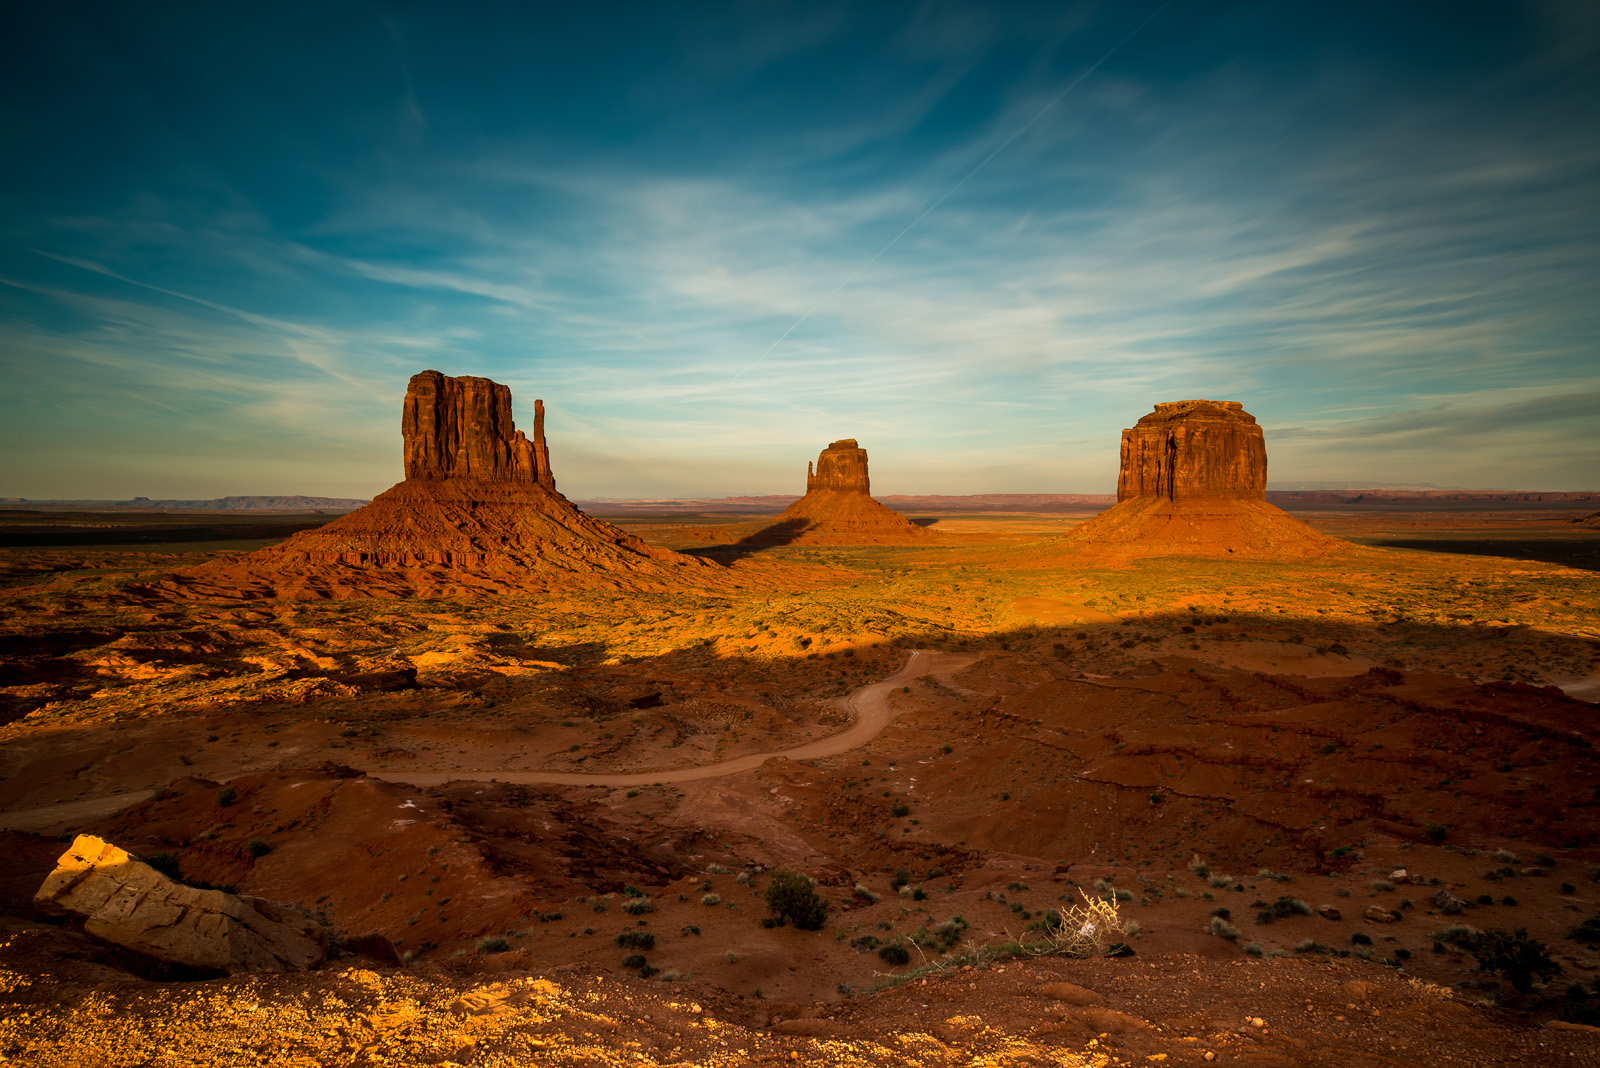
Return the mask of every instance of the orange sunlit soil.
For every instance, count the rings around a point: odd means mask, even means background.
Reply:
[[[544,1049],[551,1063],[578,1063],[633,1040],[642,1063],[729,1063],[830,1049],[838,1063],[1111,1063],[1105,1057],[1343,1064],[1349,1048],[1382,1047],[1471,1063],[1488,1047],[1536,1063],[1593,1063],[1593,1034],[1527,1028],[1562,1014],[1567,986],[1591,983],[1600,953],[1567,935],[1600,909],[1600,778],[1591,746],[1600,648],[1597,572],[1539,558],[1583,560],[1598,537],[1562,515],[1339,511],[1295,515],[1351,543],[1308,559],[1076,559],[1061,535],[1084,515],[917,515],[940,538],[926,547],[705,546],[699,518],[633,515],[617,521],[634,535],[729,565],[718,586],[371,600],[183,599],[152,595],[162,575],[219,557],[216,539],[51,545],[49,534],[9,539],[0,612],[5,910],[1,1047],[28,1063],[90,1063],[95,1019],[112,1014],[129,1064],[163,1041],[155,1013],[205,1035],[193,1062],[303,1063],[377,1050],[410,1062],[494,1063]],[[138,853],[172,852],[186,875],[307,908],[340,933],[386,935],[407,958],[405,967],[348,957],[307,975],[168,984],[29,911],[67,831],[96,833]],[[1120,891],[1136,957],[1087,961],[1007,956],[1048,913],[1095,889]],[[1455,925],[1529,930],[1564,970],[1541,994],[1519,997],[1448,937]],[[822,932],[762,928],[763,890],[775,867],[810,873],[830,908]],[[698,769],[817,743],[873,710],[884,711],[882,731],[847,750],[704,777]],[[643,979],[613,941],[628,928],[655,934]],[[1283,897],[1326,911],[1262,918]],[[202,1025],[219,1001],[243,1006],[227,1025]],[[875,951],[892,942],[909,947],[909,963],[892,966]],[[1522,545],[1521,559],[1461,552]],[[1215,909],[1238,934],[1212,934]],[[1061,982],[1093,993],[1051,995]]]

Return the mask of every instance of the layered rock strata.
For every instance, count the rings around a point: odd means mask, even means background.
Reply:
[[[762,544],[829,544],[834,545],[923,543],[935,540],[936,536],[871,497],[867,453],[853,438],[832,442],[808,468],[806,494],[783,512],[776,522],[747,537],[745,541]]]
[[[1315,530],[1265,501],[1267,460],[1263,431],[1238,401],[1190,400],[1157,404],[1154,411],[1123,432],[1117,505],[1073,530],[1063,541],[1071,550],[1115,557],[1138,557],[1164,555],[1241,556],[1320,555],[1346,545]]]
[[[541,590],[561,587],[646,588],[678,576],[709,575],[718,565],[650,545],[612,525],[589,516],[557,492],[544,433],[544,404],[536,400],[532,440],[514,426],[509,388],[484,378],[446,376],[430,369],[411,378],[401,414],[406,479],[352,513],[257,552],[195,568],[175,578],[193,595],[337,598],[441,595],[470,590]]]
[[[316,967],[326,958],[326,933],[319,924],[291,908],[264,899],[190,887],[170,879],[111,843],[90,835],[78,835],[35,895],[35,904],[48,914],[81,916],[87,934],[168,964],[221,973],[298,971]]]

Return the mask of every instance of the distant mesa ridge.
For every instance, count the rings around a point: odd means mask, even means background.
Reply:
[[[514,427],[509,388],[484,378],[446,376],[430,369],[411,378],[401,414],[406,478],[357,511],[253,553],[200,566],[174,578],[191,592],[226,596],[333,597],[441,595],[471,589],[648,588],[680,574],[717,572],[719,565],[652,546],[614,526],[587,515],[556,491],[544,434],[543,405],[536,400],[533,440]]]
[[[1072,552],[1128,558],[1165,555],[1318,556],[1347,545],[1324,535],[1266,502],[1267,457],[1262,429],[1238,401],[1192,400],[1157,404],[1154,411],[1123,432],[1117,505],[1072,530],[1062,541]]]
[[[840,439],[824,449],[814,463],[808,463],[806,494],[786,508],[775,523],[750,535],[743,541],[754,544],[888,544],[921,543],[936,540],[936,536],[870,497],[867,451],[854,439]]]

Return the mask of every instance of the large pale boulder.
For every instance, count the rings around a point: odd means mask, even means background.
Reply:
[[[201,890],[175,882],[111,843],[90,835],[78,835],[35,895],[35,903],[44,911],[83,917],[85,933],[163,962],[225,973],[294,971],[317,967],[326,957],[326,934],[319,923],[276,902],[212,890]]]

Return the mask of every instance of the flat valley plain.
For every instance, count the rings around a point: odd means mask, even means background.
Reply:
[[[1575,524],[1587,510],[1343,506],[1293,515],[1352,544],[1347,552],[1303,561],[1158,557],[1115,567],[1074,563],[1053,541],[1092,513],[910,513],[943,539],[918,548],[754,547],[723,535],[762,521],[747,514],[599,514],[649,541],[727,563],[713,581],[654,591],[422,599],[181,601],[156,580],[171,570],[268,544],[330,517],[7,512],[0,519],[0,882],[0,1054],[25,1064],[357,1063],[739,1064],[800,1058],[843,1064],[1381,1063],[1600,1063],[1600,1034],[1539,1025],[1600,1007],[1600,807],[1594,701],[1600,693],[1600,532]],[[33,912],[31,895],[77,832],[98,834],[140,855],[170,853],[186,876],[303,907],[342,935],[384,934],[407,958],[404,966],[349,955],[314,973],[209,980],[152,972]],[[1085,893],[1117,896],[1133,956],[1077,960],[1029,953],[1051,915]],[[1563,972],[1524,996],[1465,952],[1463,930],[1527,929]],[[763,927],[763,891],[776,869],[810,874],[829,909],[822,931]]]

